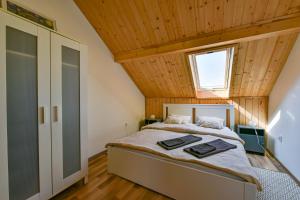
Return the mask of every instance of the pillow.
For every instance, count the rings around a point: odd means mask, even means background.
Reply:
[[[197,116],[197,119],[196,124],[202,127],[209,128],[218,129],[222,129],[224,128],[223,124],[224,126],[224,119],[219,118],[215,117],[201,116]]]
[[[172,115],[168,116],[164,123],[169,124],[186,124],[191,123],[191,116],[177,115]]]
[[[192,123],[192,117],[191,116],[187,116],[181,115],[180,117],[182,120],[182,124],[187,124]]]

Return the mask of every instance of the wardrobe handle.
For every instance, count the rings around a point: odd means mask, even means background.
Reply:
[[[40,124],[45,124],[46,122],[46,108],[43,106],[41,106],[40,109]]]
[[[59,106],[54,106],[53,109],[54,117],[53,115],[53,120],[54,122],[58,122],[59,120]]]

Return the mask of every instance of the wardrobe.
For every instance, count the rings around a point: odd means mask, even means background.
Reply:
[[[74,40],[68,38],[60,34],[0,9],[0,200],[48,199],[80,180],[87,180],[87,139],[85,71],[87,64],[87,47]]]

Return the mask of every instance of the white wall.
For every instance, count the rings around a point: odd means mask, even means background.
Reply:
[[[272,91],[269,97],[269,122],[268,126],[269,132],[269,138],[268,148],[272,151],[276,158],[280,160],[289,171],[300,181],[300,107],[300,39],[299,35],[298,38],[278,79],[272,90]]]
[[[23,5],[48,17],[56,20],[58,32],[75,39],[88,46],[88,60],[89,64],[87,72],[88,74],[88,120],[89,154],[90,156],[104,150],[104,146],[110,139],[123,136],[131,132],[138,130],[138,123],[144,117],[145,107],[145,99],[144,97],[120,65],[113,61],[113,57],[103,42],[78,8],[72,0],[13,0],[19,2]],[[124,123],[128,124],[127,129]]]

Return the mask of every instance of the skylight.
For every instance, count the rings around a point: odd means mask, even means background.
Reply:
[[[198,90],[202,89],[209,90],[224,90],[228,88],[232,62],[233,48],[228,48],[220,50],[193,54],[190,55],[190,60],[192,67],[193,74],[195,83]]]

